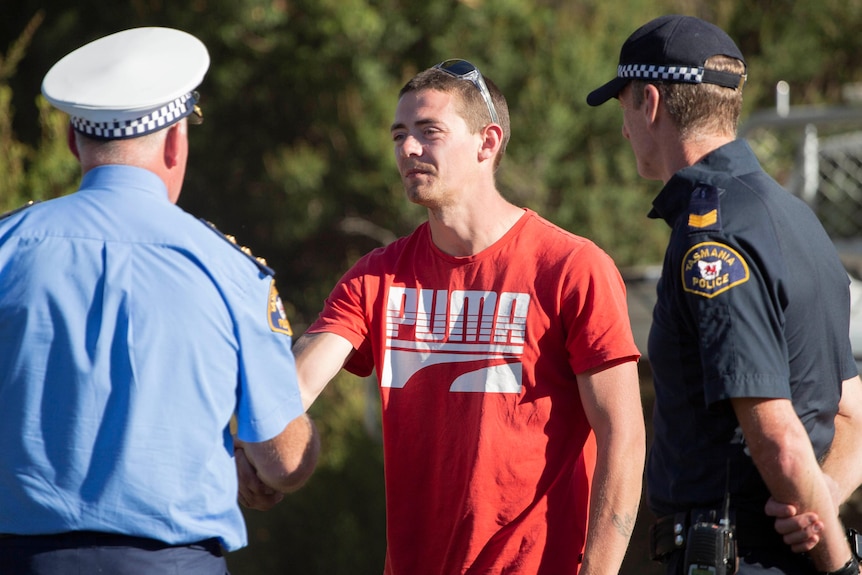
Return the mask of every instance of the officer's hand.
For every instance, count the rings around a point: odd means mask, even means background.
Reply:
[[[283,494],[265,485],[258,477],[255,469],[246,456],[244,451],[240,446],[235,446],[235,451],[239,488],[238,499],[241,505],[251,509],[266,511],[272,508],[284,498]]]
[[[774,527],[777,532],[782,535],[785,543],[790,546],[793,552],[800,553],[809,551],[815,547],[820,540],[820,533],[823,528],[823,524],[816,513],[810,512],[798,514],[795,506],[781,503],[770,498],[765,506],[765,513],[769,516],[776,517]]]

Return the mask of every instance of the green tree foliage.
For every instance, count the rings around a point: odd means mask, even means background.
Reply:
[[[206,123],[191,130],[191,156],[181,206],[232,234],[273,266],[293,324],[300,334],[315,317],[334,282],[358,256],[412,230],[426,215],[406,201],[394,163],[389,131],[399,89],[413,74],[445,58],[462,57],[476,63],[508,96],[514,134],[498,176],[499,189],[515,203],[532,208],[572,232],[592,238],[623,266],[661,261],[667,226],[644,218],[661,183],[640,180],[631,151],[621,135],[621,116],[614,102],[593,110],[584,101],[587,92],[613,76],[621,43],[637,26],[662,13],[675,12],[703,16],[728,30],[739,43],[750,65],[744,113],[773,105],[774,84],[781,79],[791,82],[794,104],[840,103],[843,85],[860,79],[862,4],[859,0],[625,0],[244,0],[119,0],[106,9],[103,0],[6,0],[0,30],[0,211],[74,190],[80,171],[66,148],[66,119],[38,97],[41,79],[54,62],[69,51],[99,36],[134,26],[161,25],[182,28],[200,37],[209,48],[213,64],[200,90]],[[251,546],[230,558],[235,575],[277,572],[380,573],[384,546],[382,462],[373,416],[377,407],[367,383],[346,375],[339,378],[312,409],[324,437],[323,461],[311,483],[270,513],[248,513]],[[651,573],[643,548],[633,549],[632,572]]]
[[[14,106],[12,101],[13,93],[10,80],[15,74],[20,63],[42,20],[42,13],[37,13],[10,46],[5,54],[0,54],[0,175],[0,213],[22,206],[27,202],[47,199],[60,196],[73,190],[80,169],[72,156],[67,153],[66,143],[67,123],[64,115],[50,108],[42,97],[36,97],[41,135],[36,147],[30,145],[17,139],[13,129]]]

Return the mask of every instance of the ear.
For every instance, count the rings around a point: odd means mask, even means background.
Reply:
[[[175,167],[180,163],[181,144],[180,140],[182,136],[180,129],[182,122],[178,122],[168,128],[164,145],[164,162],[166,167],[170,169]]]
[[[656,86],[651,84],[646,84],[644,87],[644,97],[643,112],[647,121],[648,125],[655,125],[659,112],[661,104],[661,94]]]
[[[489,160],[493,160],[497,155],[502,144],[503,138],[503,130],[501,126],[492,123],[484,127],[480,133],[482,137],[482,142],[479,151],[479,161]]]
[[[76,137],[74,129],[70,123],[67,130],[67,145],[72,154],[80,161],[80,154],[78,149]]]

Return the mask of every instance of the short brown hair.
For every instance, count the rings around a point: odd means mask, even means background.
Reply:
[[[634,108],[639,108],[643,102],[643,87],[648,84],[654,84],[659,91],[665,106],[684,140],[697,133],[735,135],[742,107],[742,86],[735,89],[711,84],[696,84],[659,81],[632,80],[632,95]],[[745,74],[745,64],[734,58],[718,55],[708,59],[704,67],[710,69]]]
[[[457,113],[464,119],[471,133],[477,133],[491,122],[488,108],[479,90],[472,82],[457,78],[445,72],[435,68],[429,68],[415,76],[403,86],[399,93],[399,99],[406,93],[427,90],[435,90],[445,93],[457,94],[458,98],[455,105]],[[487,76],[482,75],[486,84],[496,110],[500,125],[503,131],[503,138],[500,149],[494,162],[495,167],[499,166],[506,149],[511,133],[509,112],[507,103],[504,96],[497,86]]]

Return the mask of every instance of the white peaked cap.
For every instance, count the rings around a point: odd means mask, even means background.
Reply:
[[[192,113],[198,98],[194,90],[202,81],[210,63],[209,55],[203,43],[188,33],[173,29],[156,27],[143,27],[118,32],[91,42],[66,55],[49,70],[42,83],[42,93],[52,105],[70,115],[73,127],[79,132],[101,139],[116,139],[138,137],[166,128]]]

